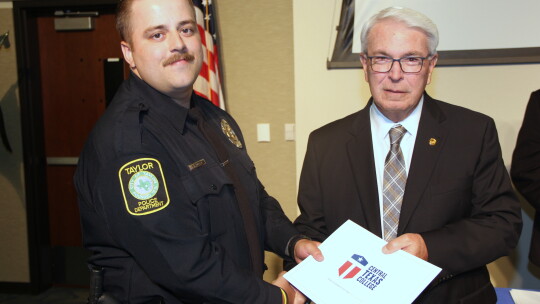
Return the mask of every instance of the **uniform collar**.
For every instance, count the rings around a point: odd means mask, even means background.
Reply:
[[[144,104],[148,109],[150,111],[155,111],[160,115],[165,117],[173,126],[178,131],[183,134],[188,112],[188,109],[183,107],[178,104],[170,97],[160,92],[152,87],[147,83],[136,75],[132,73],[130,75],[130,80],[141,99],[140,102]],[[194,94],[192,92],[191,103],[193,104]]]

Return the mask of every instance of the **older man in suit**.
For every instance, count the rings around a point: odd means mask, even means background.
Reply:
[[[525,114],[522,126],[519,133],[513,156],[511,172],[512,179],[516,187],[520,192],[535,209],[535,214],[529,256],[529,260],[534,264],[540,267],[540,164],[540,128],[537,123],[540,118],[540,89],[531,94]]]
[[[485,265],[500,257],[506,255],[516,246],[521,229],[520,207],[512,188],[508,174],[504,166],[494,121],[485,115],[431,98],[425,91],[437,61],[438,30],[429,18],[413,10],[400,8],[389,8],[380,12],[367,21],[361,33],[362,49],[361,57],[365,78],[369,84],[372,96],[367,106],[360,111],[315,130],[310,136],[300,181],[298,198],[301,214],[295,222],[300,231],[315,240],[322,241],[349,218],[389,242],[382,251],[389,254],[401,249],[442,268],[442,272],[417,299],[417,303],[495,303],[497,298]]]

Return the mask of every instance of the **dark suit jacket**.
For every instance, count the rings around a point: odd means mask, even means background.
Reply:
[[[485,265],[508,253],[516,246],[521,229],[520,205],[514,193],[503,162],[494,121],[485,115],[432,99],[426,93],[402,205],[398,230],[398,235],[406,233],[420,233],[424,239],[429,253],[429,261],[443,269],[439,275],[416,301],[423,303],[495,303],[496,297]],[[298,199],[301,212],[295,223],[303,233],[321,242],[349,218],[377,235],[381,237],[380,211],[372,144],[369,111],[371,100],[363,110],[315,130],[310,136],[306,155],[300,179]],[[435,145],[429,145],[433,138],[437,141]]]
[[[518,136],[517,142],[512,161],[511,174],[514,184],[516,187],[536,210],[533,228],[529,257],[530,261],[540,267],[540,213],[538,212],[540,209],[540,127],[538,123],[540,120],[540,90],[532,93],[527,107],[523,123]]]

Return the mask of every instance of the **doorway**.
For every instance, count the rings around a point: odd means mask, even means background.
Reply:
[[[31,285],[37,292],[51,285],[70,286],[88,286],[88,272],[85,264],[89,254],[82,246],[80,222],[76,194],[73,184],[73,176],[78,158],[86,139],[94,124],[104,111],[112,93],[125,75],[119,43],[120,39],[115,28],[114,12],[117,2],[112,0],[94,1],[66,0],[62,1],[28,1],[14,2],[21,106],[27,204]],[[82,18],[82,24],[65,18]],[[111,79],[111,69],[121,72]]]

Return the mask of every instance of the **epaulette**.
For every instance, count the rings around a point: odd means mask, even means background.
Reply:
[[[120,138],[117,138],[116,142],[121,144],[117,148],[121,150],[127,147],[134,150],[140,150],[142,143],[142,127],[143,117],[146,113],[148,111],[148,107],[143,103],[141,102],[136,105],[131,105],[127,107],[120,123],[121,128],[117,135]]]

